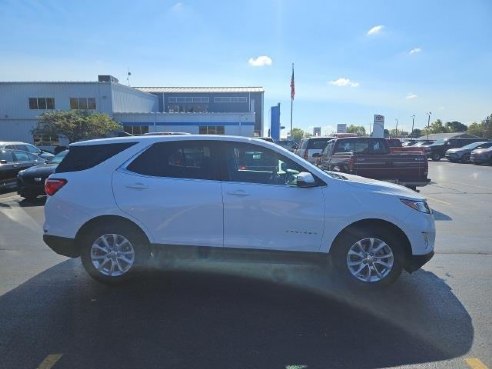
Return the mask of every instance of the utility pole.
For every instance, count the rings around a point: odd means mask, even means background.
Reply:
[[[396,139],[398,136],[398,119],[395,119],[396,123],[395,134]]]
[[[415,114],[411,116],[412,118],[412,127],[411,131],[410,136],[413,136],[414,126]]]
[[[425,114],[429,115],[428,116],[427,132],[427,140],[429,135],[430,122],[430,118],[432,113],[430,112],[429,112]]]

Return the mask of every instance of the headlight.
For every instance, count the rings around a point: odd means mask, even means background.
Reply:
[[[426,201],[420,201],[404,199],[400,199],[402,203],[417,211],[424,213],[431,214],[431,210],[428,205]]]

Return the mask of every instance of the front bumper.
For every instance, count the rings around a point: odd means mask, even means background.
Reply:
[[[43,240],[52,250],[61,255],[74,258],[80,256],[80,247],[76,244],[74,239],[56,236],[50,235],[43,235]]]
[[[422,255],[413,255],[409,257],[405,264],[405,270],[410,273],[411,273],[419,269],[431,259],[434,255],[434,251],[431,251],[430,253]]]
[[[491,158],[484,156],[472,156],[470,159],[471,162],[475,164],[481,164],[489,162],[491,159]]]

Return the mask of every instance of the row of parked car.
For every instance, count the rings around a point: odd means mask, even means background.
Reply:
[[[405,143],[407,147],[423,147],[428,157],[435,161],[439,161],[443,156],[451,162],[461,163],[488,164],[492,164],[492,141],[488,141],[480,138],[452,138],[445,140],[441,140],[429,142],[425,140],[412,141],[408,141]]]
[[[434,161],[438,161],[442,158],[446,158],[452,162],[482,164],[492,164],[492,141],[488,141],[481,138],[449,138],[451,139],[431,140],[423,139],[403,141],[403,142],[398,139],[387,139],[386,141],[391,148],[402,148],[394,151],[408,151],[411,147],[411,151],[421,151],[430,159]],[[316,158],[317,154],[324,156],[323,151],[326,147],[329,141],[337,137],[311,137],[302,139],[293,151],[298,155],[315,164],[319,164],[320,159]],[[351,140],[356,138],[347,138]]]
[[[67,152],[67,150],[61,152],[56,155],[52,153],[42,150],[35,146],[28,143],[20,142],[0,142],[0,190],[12,189],[16,188],[18,193],[25,198],[31,200],[44,193],[44,183],[46,178],[53,173],[58,164],[62,161]]]

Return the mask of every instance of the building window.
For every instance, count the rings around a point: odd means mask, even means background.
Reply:
[[[176,104],[169,104],[167,108],[167,112],[172,113],[204,113],[208,112],[208,108],[207,105],[197,104],[186,104],[182,105]]]
[[[55,99],[53,98],[47,98],[41,97],[43,98],[29,98],[29,108],[32,109],[44,109],[42,110],[51,109],[55,109]]]
[[[44,135],[34,134],[33,137],[34,145],[39,146],[57,146],[60,144],[59,141],[59,137],[57,136]]]
[[[143,125],[133,126],[125,125],[124,127],[124,131],[133,135],[141,135],[149,132],[149,130],[148,126],[141,126]]]
[[[214,102],[217,103],[246,103],[248,102],[248,98],[246,97],[214,97]]]
[[[225,134],[225,131],[224,126],[200,126],[199,129],[199,134],[217,134],[221,135]]]
[[[209,103],[209,98],[207,97],[169,97],[168,99],[168,103]]]
[[[86,109],[95,110],[96,108],[96,102],[95,98],[70,98],[70,108],[73,109],[77,109],[88,110]]]

